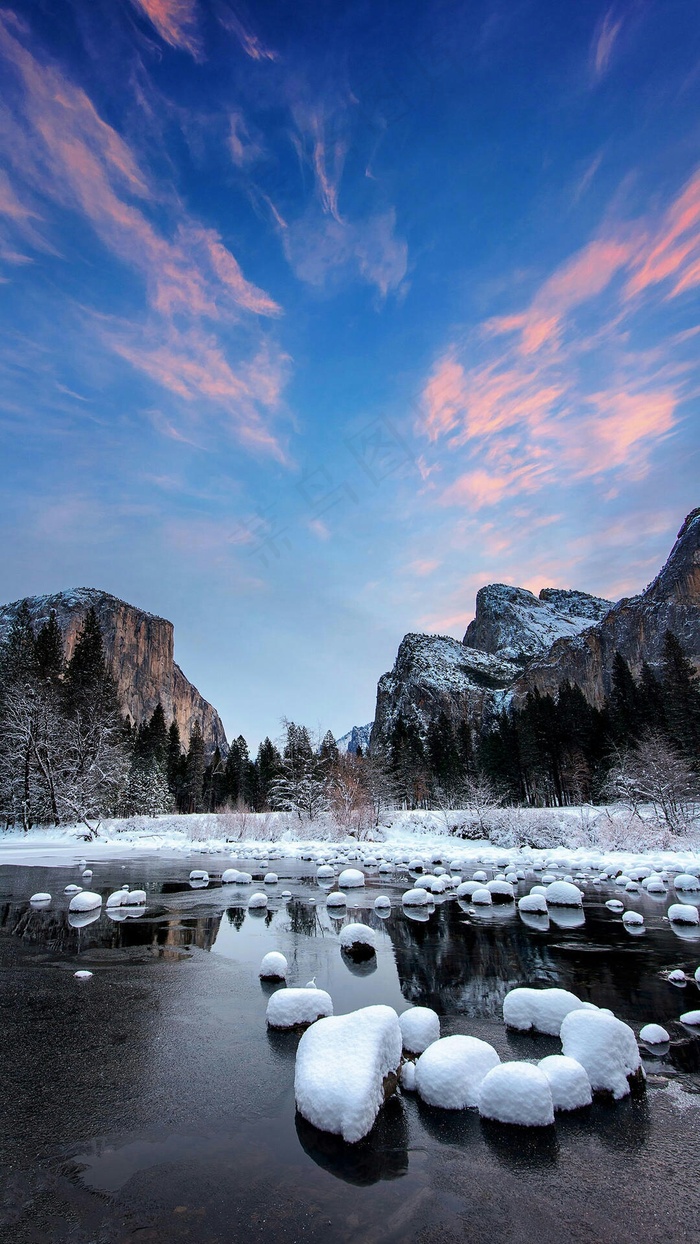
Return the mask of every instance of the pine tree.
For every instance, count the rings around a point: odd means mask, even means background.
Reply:
[[[179,728],[176,720],[173,720],[168,732],[168,739],[166,763],[166,768],[168,785],[173,796],[177,799],[180,793],[182,774],[182,751]]]
[[[0,686],[30,681],[37,673],[36,644],[28,602],[24,600],[20,605],[10,627],[8,635],[0,653]]]
[[[257,789],[256,810],[262,810],[269,804],[270,790],[273,782],[280,775],[282,760],[280,753],[270,739],[267,736],[259,746],[255,764],[256,768],[256,781]]]
[[[328,729],[322,740],[319,750],[319,755],[322,762],[329,768],[337,766],[339,759],[339,750],[333,734]]]
[[[667,630],[664,640],[662,664],[662,673],[667,734],[672,745],[696,762],[700,751],[700,680],[693,666],[686,656],[680,643],[676,636]]]
[[[184,796],[187,812],[200,812],[202,808],[204,774],[205,768],[204,745],[200,723],[196,720],[192,729],[187,756],[184,789]]]
[[[619,745],[624,745],[629,740],[638,739],[641,733],[643,709],[639,692],[628,665],[618,650],[613,657],[612,672],[612,684],[607,706],[610,717],[611,727],[614,741]]]
[[[57,685],[63,677],[65,666],[63,642],[62,634],[57,620],[56,613],[52,610],[48,619],[40,629],[36,639],[35,650],[36,662],[40,678],[46,682]]]

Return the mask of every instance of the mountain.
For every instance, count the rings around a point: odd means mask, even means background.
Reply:
[[[666,629],[676,634],[687,654],[700,669],[700,508],[687,516],[663,570],[641,594],[615,603],[574,590],[545,588],[537,596],[522,588],[499,584],[487,585],[477,593],[475,618],[468,626],[463,641],[444,636],[409,634],[402,639],[393,669],[379,679],[372,751],[383,751],[399,714],[416,723],[422,735],[443,708],[451,717],[466,718],[477,733],[489,727],[504,708],[521,703],[533,689],[554,695],[565,680],[579,685],[591,703],[601,704],[610,687],[614,653],[619,650],[637,677],[644,661],[659,664]]]
[[[347,733],[336,740],[336,744],[341,754],[356,754],[360,746],[364,755],[368,751],[373,724],[373,722],[363,726],[353,726],[350,732]]]
[[[106,659],[115,680],[123,709],[136,724],[140,725],[149,718],[160,699],[168,724],[174,717],[179,727],[183,746],[187,747],[194,722],[199,720],[208,753],[218,746],[223,752],[228,750],[224,728],[217,712],[188,680],[174,660],[174,632],[172,623],[97,589],[79,588],[50,595],[30,597],[27,602],[35,629],[41,626],[54,610],[63,635],[66,658],[70,658],[88,608],[94,607],[102,630]],[[0,606],[0,642],[4,639],[22,601]]]

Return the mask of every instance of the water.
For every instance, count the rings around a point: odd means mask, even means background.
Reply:
[[[691,971],[700,963],[700,938],[680,938],[664,920],[667,902],[635,895],[632,905],[646,916],[643,936],[631,936],[604,904],[616,887],[587,886],[585,926],[527,928],[510,905],[479,916],[453,898],[441,901],[427,921],[411,920],[400,910],[400,895],[408,883],[371,877],[366,890],[349,893],[348,917],[370,923],[379,933],[375,962],[353,966],[340,954],[337,920],[326,911],[314,866],[299,861],[274,861],[280,879],[266,913],[246,912],[247,889],[213,883],[194,890],[187,882],[190,867],[216,867],[203,858],[94,863],[90,886],[104,895],[127,882],[149,892],[147,912],[138,918],[114,923],[105,912],[82,929],[69,925],[64,885],[81,879],[76,867],[0,869],[0,1003],[3,1017],[2,1239],[22,1244],[197,1244],[237,1241],[699,1240],[700,1080],[697,1041],[686,1040],[662,1060],[650,1060],[648,1094],[558,1119],[552,1136],[483,1124],[474,1112],[445,1113],[425,1107],[411,1095],[389,1102],[376,1126],[359,1146],[324,1136],[294,1115],[293,1072],[298,1036],[266,1030],[265,1009],[271,987],[262,986],[256,974],[263,953],[282,950],[290,964],[290,983],[328,988],[338,1013],[379,1001],[403,1009],[412,1002],[432,1005],[441,1015],[442,1033],[470,1032],[492,1042],[503,1057],[542,1057],[558,1048],[558,1041],[505,1033],[500,1013],[504,994],[517,984],[557,984],[608,1007],[636,1028],[649,1021],[672,1025],[700,996],[695,985],[673,988],[662,973],[676,966]],[[29,910],[28,895],[44,888],[55,896],[49,911]],[[380,891],[392,897],[392,912],[386,920],[373,913],[373,900]],[[259,861],[237,862],[261,880]],[[77,968],[89,968],[94,977],[75,981]]]

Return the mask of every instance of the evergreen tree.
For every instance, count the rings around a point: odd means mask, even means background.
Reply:
[[[183,793],[186,812],[198,812],[202,810],[205,763],[204,746],[200,723],[196,720],[192,729],[187,755],[184,788]]]
[[[328,730],[322,740],[319,751],[320,760],[330,769],[338,765],[340,754],[334,736],[330,730]]]
[[[166,771],[169,790],[179,803],[183,778],[182,765],[183,758],[179,728],[177,723],[174,719],[168,731],[168,739],[166,763]]]
[[[670,741],[677,749],[696,761],[700,752],[700,682],[693,666],[686,656],[677,637],[667,630],[664,640],[662,667],[666,729]]]
[[[48,619],[40,629],[36,638],[35,653],[37,669],[41,679],[55,686],[60,682],[63,676],[65,667],[63,641],[61,631],[57,621],[56,612],[52,610]]]
[[[281,772],[282,759],[280,753],[270,739],[267,737],[259,746],[255,764],[256,770],[256,809],[261,810],[268,806],[272,784]]]
[[[0,686],[16,685],[30,681],[37,674],[36,644],[28,602],[24,600],[20,605],[11,625],[0,655]]]
[[[612,683],[607,705],[613,738],[618,745],[623,745],[629,740],[639,738],[642,728],[643,708],[639,691],[627,663],[618,650],[614,655],[612,667]]]

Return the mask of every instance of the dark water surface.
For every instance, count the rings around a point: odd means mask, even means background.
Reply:
[[[64,885],[81,879],[77,868],[0,867],[0,1003],[2,1019],[0,1237],[9,1244],[157,1244],[279,1241],[490,1241],[700,1241],[700,1083],[697,1042],[677,1022],[680,1012],[700,1006],[697,986],[672,987],[662,972],[700,964],[700,938],[679,938],[664,919],[667,902],[643,895],[624,898],[646,917],[645,933],[632,937],[604,904],[616,887],[588,886],[584,927],[528,928],[510,905],[479,916],[450,896],[423,922],[410,919],[401,911],[400,896],[409,880],[370,877],[366,890],[352,894],[347,918],[330,917],[310,863],[274,861],[280,879],[263,914],[245,910],[250,888],[218,885],[221,861],[200,857],[95,863],[89,887],[105,895],[126,882],[149,890],[146,914],[114,923],[105,912],[81,929],[69,925]],[[519,984],[557,984],[610,1009],[636,1029],[648,1021],[670,1026],[677,1043],[663,1060],[648,1060],[649,1086],[645,1097],[562,1116],[546,1133],[483,1124],[476,1113],[433,1111],[408,1094],[389,1101],[368,1139],[353,1147],[320,1133],[295,1115],[293,1081],[297,1035],[268,1033],[264,1013],[269,992],[256,977],[261,956],[280,949],[290,962],[290,985],[315,981],[332,994],[336,1014],[376,1002],[431,1005],[441,1014],[442,1033],[467,1032],[489,1040],[504,1058],[539,1058],[560,1048],[557,1040],[505,1033],[500,1010],[506,991]],[[379,930],[377,961],[354,966],[341,955],[337,933],[346,919],[361,919]],[[212,885],[193,890],[186,881],[191,867],[210,868]],[[53,894],[51,909],[32,912],[26,899],[40,889]],[[371,906],[380,891],[392,896],[392,915],[380,920]],[[268,865],[238,863],[260,878]],[[92,980],[76,981],[77,968],[92,970]],[[285,888],[294,893],[289,903],[274,895]]]

